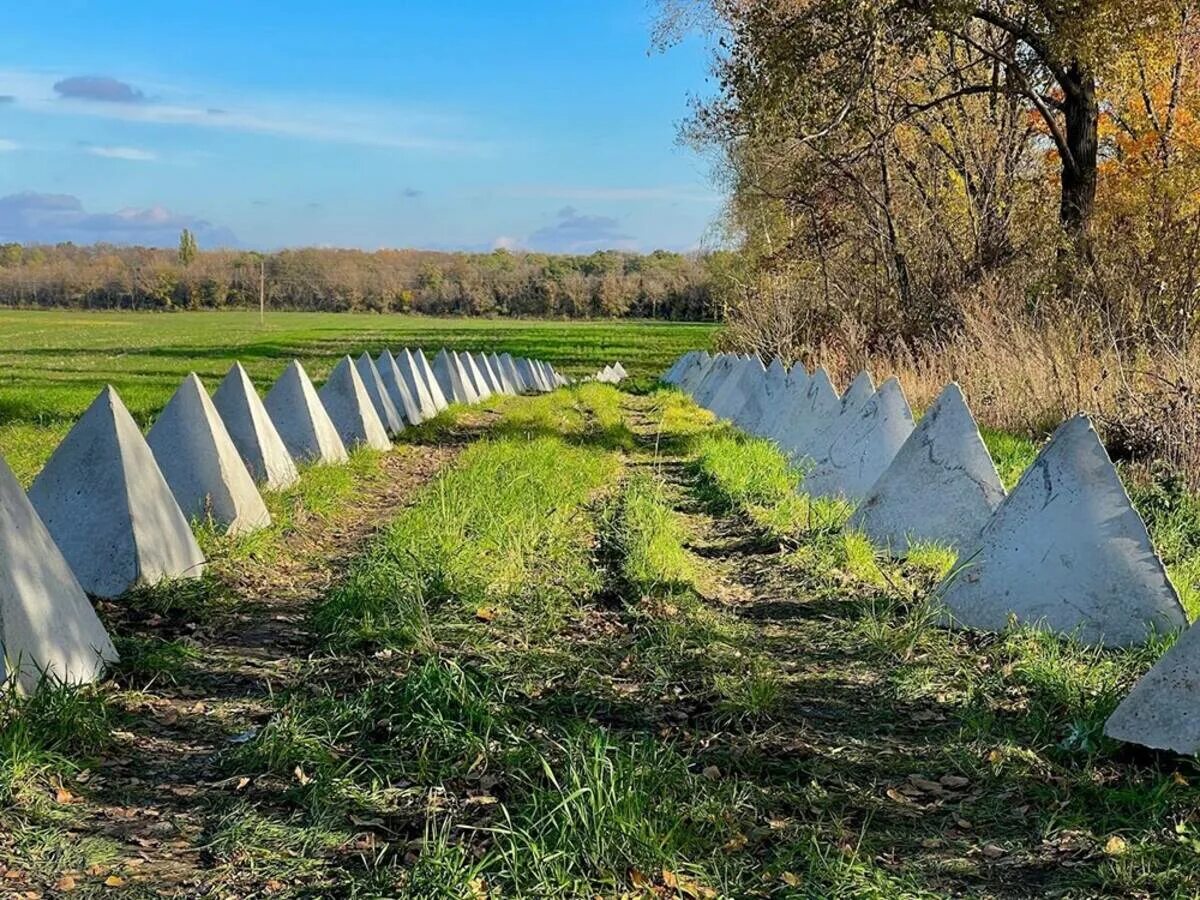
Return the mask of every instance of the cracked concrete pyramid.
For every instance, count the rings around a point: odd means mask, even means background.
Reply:
[[[345,446],[307,374],[298,361],[292,361],[264,398],[264,404],[286,447],[295,460],[327,464],[346,463],[349,459]]]
[[[360,445],[383,451],[391,450],[391,443],[381,420],[353,361],[349,356],[345,356],[336,366],[326,382],[317,393],[345,446],[351,449]]]
[[[803,489],[812,496],[841,497],[856,502],[862,499],[891,463],[901,447],[914,430],[913,416],[898,381],[894,377],[888,379],[861,408],[855,417],[830,438],[826,449],[812,456],[816,463],[805,475]]]
[[[391,393],[374,361],[368,353],[364,352],[355,362],[359,376],[371,400],[377,415],[387,434],[393,436],[400,434],[404,428],[404,418],[393,401]]]
[[[300,478],[295,464],[248,375],[240,363],[235,362],[213,395],[213,402],[242,460],[253,478],[271,490],[280,490],[292,486]]]
[[[477,395],[481,401],[490,397],[493,392],[483,371],[479,366],[475,356],[465,351],[457,355],[459,361],[475,389]]]
[[[411,356],[413,367],[412,371],[424,382],[432,400],[440,413],[449,406],[450,401],[442,390],[429,362],[421,348],[411,353],[405,348],[398,361],[402,373],[406,372],[406,357]]]
[[[51,682],[78,684],[94,681],[102,675],[105,665],[119,658],[105,629],[68,564],[7,464],[0,458],[0,690],[10,683],[23,693],[32,695],[44,676]]]
[[[146,438],[162,473],[184,515],[193,520],[209,518],[229,534],[245,534],[270,525],[271,518],[251,475],[227,430],[216,407],[196,374],[191,372],[184,380],[156,420]]]
[[[435,357],[432,367],[437,382],[446,399],[451,403],[470,404],[478,402],[478,398],[472,386],[467,383],[466,376],[456,358],[445,347]]]
[[[1105,723],[1104,733],[1112,739],[1191,756],[1200,754],[1200,628],[1192,624],[1134,686]]]
[[[842,430],[855,421],[865,405],[875,393],[875,387],[868,373],[860,371],[841,398],[840,405],[835,414],[822,421],[813,421],[810,429],[806,432],[803,445],[796,448],[796,459],[822,460],[829,446]]]
[[[93,595],[108,598],[119,596],[136,585],[157,583],[165,578],[195,578],[203,574],[205,559],[139,428],[113,388],[106,387],[61,442],[31,486],[28,497],[84,590]]]
[[[925,542],[961,548],[974,544],[978,536],[1006,495],[993,462],[958,385],[953,382],[943,390],[850,519],[850,527],[865,533],[875,545],[888,548],[893,555],[906,556],[911,542]]]
[[[396,358],[385,348],[376,360],[376,367],[384,386],[386,392],[396,410],[409,425],[416,425],[436,415],[437,411],[426,387],[420,378],[414,379],[415,393],[408,378],[404,375]]]
[[[959,555],[962,571],[951,575],[939,590],[944,604],[955,623],[985,630],[1002,630],[1010,618],[1061,634],[1075,633],[1084,643],[1126,647],[1143,642],[1149,634],[1187,626],[1186,614],[1146,531],[1088,417],[1079,414],[1061,425],[984,528],[976,542]]]
[[[762,375],[751,385],[746,401],[741,408],[732,415],[732,422],[749,434],[760,434],[763,423],[780,404],[786,387],[787,371],[781,360],[775,358]]]
[[[798,404],[798,412],[788,421],[783,423],[776,431],[778,444],[782,450],[794,459],[805,457],[812,435],[818,433],[839,415],[841,410],[841,401],[825,369],[820,367],[808,378],[804,393]]]

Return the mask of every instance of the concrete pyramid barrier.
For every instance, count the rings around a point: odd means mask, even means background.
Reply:
[[[780,443],[788,428],[794,426],[805,412],[808,401],[809,375],[802,364],[798,363],[789,370],[776,404],[766,407],[757,427],[758,434],[769,440]]]
[[[29,499],[85,592],[104,598],[118,597],[134,586],[155,584],[165,579],[201,577],[206,560],[145,439],[112,386],[105,388],[58,446],[30,488]]]
[[[248,375],[240,363],[234,363],[214,394],[213,402],[243,462],[254,479],[270,490],[282,490],[294,485],[300,478],[295,464]]]
[[[512,393],[494,360],[494,354],[480,353],[478,361],[494,393],[504,395]]]
[[[854,418],[837,431],[823,451],[812,455],[815,465],[806,472],[803,489],[812,496],[842,497],[855,502],[860,501],[883,474],[914,429],[913,416],[898,381],[890,377],[862,407]]]
[[[459,360],[478,397],[482,401],[492,396],[493,392],[483,371],[478,364],[476,357],[470,353],[465,351],[457,355]]]
[[[748,433],[758,435],[762,433],[764,422],[781,403],[786,389],[787,371],[781,360],[776,357],[766,369],[764,374],[752,385],[745,404],[731,416],[734,424]]]
[[[1005,496],[1004,488],[959,386],[953,383],[943,390],[850,519],[850,527],[865,533],[872,542],[898,556],[906,556],[911,542],[930,542],[957,548],[972,546]]]
[[[380,421],[388,436],[396,436],[404,430],[404,418],[394,402],[381,374],[368,352],[364,352],[355,362],[355,366]]]
[[[292,361],[264,398],[264,404],[288,451],[295,460],[326,464],[339,464],[347,462],[349,458],[344,444],[309,377],[298,361]]]
[[[620,380],[626,380],[630,375],[621,362],[617,361],[613,366],[613,368]]]
[[[489,365],[494,374],[502,392],[509,395],[514,395],[519,393],[499,355],[493,352],[488,358]]]
[[[360,445],[383,451],[390,450],[392,446],[384,426],[353,361],[348,355],[337,364],[318,394],[344,445],[351,449]]]
[[[439,412],[445,410],[449,405],[450,401],[441,388],[440,383],[436,377],[431,365],[420,348],[410,353],[406,348],[398,359],[403,374],[406,370],[406,357],[411,356],[414,365],[413,370],[424,382],[431,397]]]
[[[734,373],[740,371],[742,361],[738,357],[728,354],[721,354],[715,361],[696,388],[694,398],[697,404],[707,409],[712,409],[711,403],[714,395]]]
[[[869,375],[861,371],[841,397],[839,406],[834,414],[822,420],[814,420],[805,435],[804,443],[796,447],[795,456],[798,460],[807,459],[811,462],[822,459],[827,449],[842,430],[857,420],[859,414],[875,393],[875,387]]]
[[[742,359],[733,372],[713,395],[708,407],[718,417],[732,420],[735,415],[740,412],[759,383],[766,375],[766,369],[757,357]]]
[[[527,358],[520,358],[516,360],[518,370],[531,393],[541,393],[545,392],[545,388],[540,376],[532,361]]]
[[[417,425],[436,414],[436,409],[423,382],[419,378],[414,381],[418,392],[415,396],[408,380],[403,374],[394,356],[385,348],[378,357],[375,365],[387,395],[390,399],[395,410],[408,425]]]
[[[472,385],[468,383],[467,377],[455,356],[444,347],[434,358],[432,369],[439,387],[446,398],[450,403],[470,404],[477,403],[479,399]]]
[[[1086,416],[1078,415],[1061,425],[967,551],[959,555],[963,571],[951,575],[939,590],[946,609],[956,624],[986,630],[1002,630],[1011,618],[1062,634],[1076,634],[1085,643],[1119,647],[1140,644],[1152,633],[1185,627],[1188,623],[1177,594],[1103,446]]]
[[[162,473],[184,515],[194,520],[208,517],[229,534],[244,534],[269,526],[271,518],[251,475],[216,408],[196,373],[187,376],[158,417],[146,438]]]
[[[510,354],[506,353],[499,357],[501,366],[507,377],[515,393],[520,394],[525,393],[529,391],[529,386],[519,372],[513,358]]]
[[[1105,723],[1104,732],[1110,738],[1155,749],[1190,755],[1200,755],[1200,705],[1197,701],[1197,692],[1200,688],[1200,629],[1193,624],[1137,683]]]
[[[664,383],[673,385],[678,383],[683,372],[698,355],[698,351],[688,351],[677,358],[667,370],[660,377],[660,381]]]
[[[11,685],[24,694],[32,694],[44,678],[52,683],[81,684],[99,679],[106,665],[117,661],[118,655],[104,627],[96,615],[76,577],[7,464],[0,459],[0,690]]]
[[[807,380],[803,396],[798,403],[798,412],[789,422],[784,422],[776,432],[779,448],[794,459],[802,459],[809,455],[809,448],[813,437],[827,427],[841,412],[841,400],[824,368],[818,368]]]
[[[701,351],[686,368],[681,371],[676,384],[681,390],[693,395],[697,386],[708,372],[714,361],[713,357],[705,351]]]
[[[384,374],[387,358],[390,358],[401,379],[405,391],[415,406],[414,414],[420,416],[419,420],[410,420],[412,425],[432,418],[447,406],[446,400],[442,395],[436,379],[432,379],[432,387],[423,375],[414,355],[405,347],[399,354],[393,357],[390,351],[385,351],[376,362],[387,385],[389,376]],[[408,413],[406,405],[403,410],[407,418]]]
[[[538,387],[541,392],[549,392],[553,390],[553,385],[546,366],[544,362],[539,360],[532,360],[532,365]]]

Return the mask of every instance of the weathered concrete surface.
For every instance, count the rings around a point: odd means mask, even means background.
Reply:
[[[117,652],[68,564],[7,464],[0,458],[0,690],[9,685],[26,694],[34,693],[44,676],[50,683],[83,684],[100,678],[106,665],[118,660]]]
[[[488,399],[494,393],[488,382],[484,372],[478,363],[476,356],[469,352],[465,351],[457,355],[461,365],[474,388],[480,400]]]
[[[196,374],[190,373],[157,418],[146,439],[164,477],[184,515],[192,520],[209,518],[229,534],[245,534],[270,525],[271,518],[251,475],[227,430],[216,407]]]
[[[404,352],[398,360],[402,373],[406,371],[405,366],[405,355],[411,355],[414,365],[414,370],[425,383],[429,393],[439,411],[445,410],[449,406],[449,401],[441,387],[422,349],[418,348],[410,354],[406,347]]]
[[[438,413],[423,380],[417,378],[411,381],[401,370],[396,359],[389,350],[384,349],[376,360],[376,366],[385,390],[395,409],[408,425],[417,425]],[[418,391],[414,394],[413,385]]]
[[[536,384],[541,392],[549,392],[554,389],[545,365],[543,361],[539,360],[530,360],[535,377]]]
[[[809,385],[809,375],[802,365],[796,364],[788,373],[775,403],[765,405],[763,414],[756,428],[757,433],[767,439],[780,444],[789,429],[794,428],[802,415],[806,414],[810,400],[808,395]]]
[[[766,368],[757,356],[742,360],[739,371],[729,379],[714,395],[710,408],[717,416],[731,420],[741,411],[761,380],[766,377]]]
[[[406,394],[415,406],[414,415],[419,416],[411,425],[432,418],[446,407],[446,402],[435,379],[432,379],[432,387],[423,374],[415,357],[406,347],[393,357],[389,350],[384,353],[393,359],[394,365],[400,376]],[[377,363],[384,359],[383,353]]]
[[[98,597],[115,598],[138,584],[154,584],[166,578],[195,578],[203,574],[205,559],[140,430],[112,386],[105,388],[63,440],[30,487],[29,498],[84,590]]]
[[[815,464],[805,474],[802,488],[812,496],[841,497],[856,502],[863,498],[891,463],[914,429],[913,417],[898,381],[890,377],[861,408],[856,417],[831,438],[826,449],[811,456]]]
[[[695,390],[694,399],[697,404],[707,409],[711,409],[711,403],[714,395],[734,373],[740,370],[741,364],[740,358],[730,354],[720,354],[714,361]]]
[[[355,362],[355,366],[380,421],[389,436],[399,435],[404,429],[404,417],[393,400],[380,371],[369,354],[365,351]]]
[[[715,362],[715,357],[702,350],[697,357],[680,376],[677,384],[680,389],[694,396],[697,389]]]
[[[802,444],[797,444],[793,451],[793,455],[798,461],[807,460],[809,464],[822,460],[833,441],[842,431],[857,420],[860,413],[875,393],[875,387],[869,375],[861,371],[841,397],[839,405],[833,415],[823,419],[810,420],[810,427],[804,432]]]
[[[432,369],[439,387],[446,398],[450,403],[471,404],[479,401],[473,387],[467,383],[466,376],[456,358],[446,348],[442,348],[434,358]]]
[[[760,377],[756,379],[750,387],[745,403],[730,416],[735,425],[750,434],[761,435],[764,423],[781,404],[786,387],[787,371],[781,360],[775,358]]]
[[[1134,686],[1106,722],[1103,732],[1112,739],[1191,756],[1200,753],[1200,629],[1193,624]]]
[[[241,458],[253,478],[271,490],[282,490],[294,485],[300,477],[295,464],[248,375],[240,363],[234,363],[213,396],[213,402]]]
[[[620,380],[624,380],[629,377],[628,372],[620,361],[617,361],[613,366],[613,368]]]
[[[528,385],[528,391],[531,393],[543,393],[545,389],[533,361],[527,358],[518,358],[515,362],[524,382]]]
[[[825,368],[818,368],[808,379],[803,398],[799,403],[799,412],[788,422],[783,422],[776,432],[778,447],[796,461],[809,456],[809,447],[813,436],[828,426],[841,412],[841,401]]]
[[[1062,634],[1075,633],[1084,643],[1126,647],[1143,642],[1150,633],[1184,627],[1188,621],[1143,523],[1132,506],[1117,473],[1087,417],[1079,415],[1062,424],[985,527],[976,543],[959,556],[962,569],[938,590],[955,623],[984,630],[1002,630],[1012,615],[1019,621]]]
[[[349,449],[360,445],[383,451],[390,450],[392,445],[353,360],[346,355],[335,367],[318,394],[344,445]]]
[[[264,398],[264,404],[285,446],[294,460],[325,464],[338,464],[347,462],[349,458],[344,444],[306,372],[298,361],[292,361]]]
[[[850,519],[849,526],[866,534],[872,542],[898,556],[906,555],[911,543],[924,542],[959,548],[975,545],[982,530],[1005,496],[1005,491],[959,386],[953,382],[943,390]]]

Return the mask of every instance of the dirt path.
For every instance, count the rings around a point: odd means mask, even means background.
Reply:
[[[59,798],[74,805],[71,836],[82,840],[103,839],[116,845],[118,855],[111,866],[94,867],[87,882],[108,875],[159,894],[206,895],[211,887],[203,843],[214,816],[242,786],[216,769],[218,754],[249,738],[270,716],[272,694],[293,687],[313,644],[304,624],[311,605],[335,583],[379,527],[393,519],[419,487],[432,480],[487,424],[479,415],[436,445],[400,445],[382,458],[379,472],[361,480],[340,510],[327,516],[298,516],[295,526],[262,559],[210,561],[223,596],[216,611],[177,609],[161,614],[130,604],[105,604],[102,611],[115,633],[184,643],[192,658],[172,677],[146,683],[128,675],[112,688],[111,703],[128,718],[115,726],[115,742],[93,771],[84,773]]]

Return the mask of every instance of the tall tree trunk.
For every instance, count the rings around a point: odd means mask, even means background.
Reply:
[[[1064,86],[1063,110],[1066,129],[1065,138],[1071,158],[1063,160],[1061,187],[1060,222],[1077,250],[1086,246],[1086,232],[1095,204],[1097,181],[1098,127],[1099,111],[1094,77],[1074,64],[1068,72],[1070,83]]]

